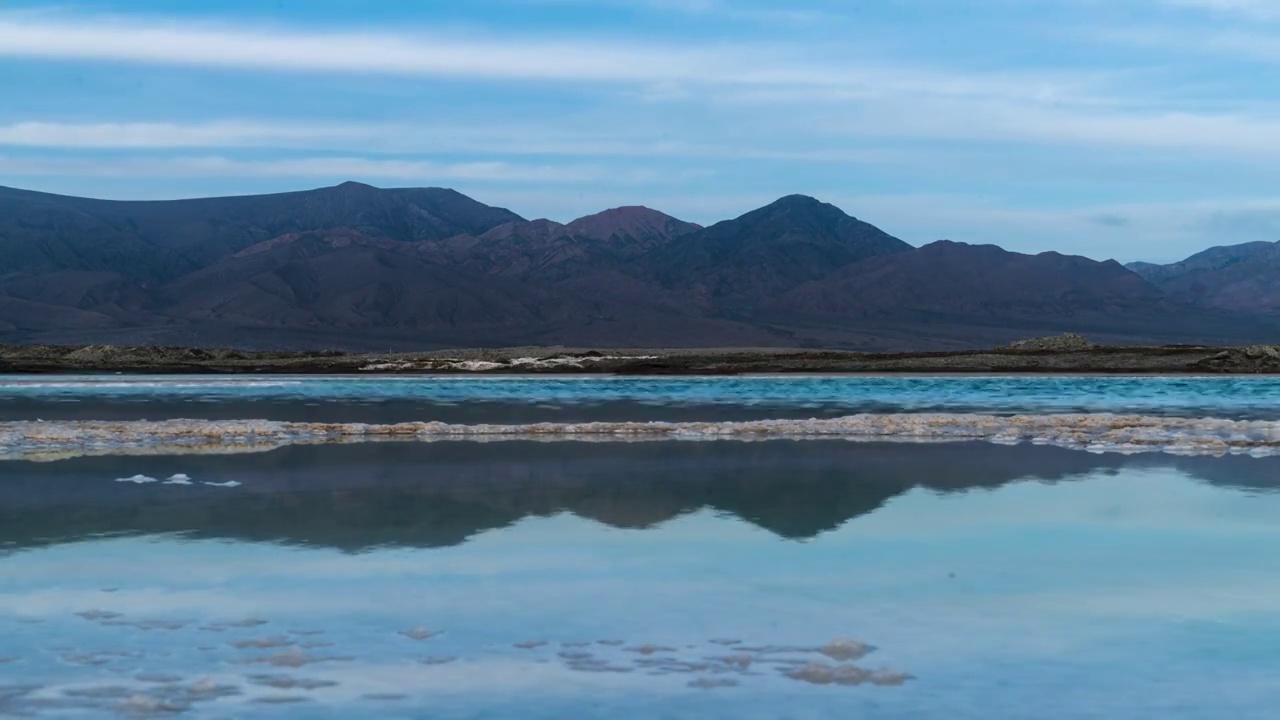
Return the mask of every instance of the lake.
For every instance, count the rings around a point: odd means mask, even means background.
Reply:
[[[0,377],[0,416],[9,458],[0,462],[0,716],[78,717],[179,715],[193,717],[564,718],[1272,718],[1280,691],[1280,432],[1280,381],[1267,378],[867,377],[741,378],[172,378],[112,377]],[[285,432],[248,443],[239,429],[187,443],[183,421],[326,424],[326,435]],[[402,438],[355,433],[356,424],[407,422],[520,426],[530,432],[457,436],[432,424]],[[909,438],[865,434],[887,418],[929,418],[930,430]],[[115,435],[81,443],[95,423],[108,423]],[[653,421],[677,424],[661,434],[634,428]],[[1013,427],[975,439],[970,427]]]

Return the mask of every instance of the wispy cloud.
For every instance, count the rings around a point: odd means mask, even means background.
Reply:
[[[378,126],[343,123],[324,125],[229,120],[197,123],[131,122],[70,123],[64,122],[28,121],[0,125],[0,145],[34,147],[143,149],[148,148],[221,147],[335,146],[349,146],[377,138],[384,129]]]
[[[503,181],[568,183],[583,182],[641,182],[653,180],[654,174],[646,171],[634,171],[620,175],[600,168],[579,166],[533,166],[494,162],[442,163],[419,160],[375,159],[359,157],[319,157],[276,159],[236,159],[219,156],[197,156],[154,158],[107,158],[103,159],[0,156],[0,174],[34,176],[185,177],[266,177],[340,179],[372,179],[414,182],[443,181]]]
[[[855,117],[831,119],[831,127],[860,134],[886,134],[900,137],[941,138],[1047,144],[1061,146],[1119,147],[1133,150],[1174,151],[1220,156],[1231,155],[1245,159],[1273,158],[1280,153],[1280,112],[1250,115],[1168,110],[1143,110],[1120,107],[1110,109],[1075,106],[1046,107],[1037,103],[990,101],[980,103],[959,101],[945,103],[916,101],[897,105],[886,104],[859,112]]]
[[[1046,98],[1076,95],[1093,79],[1078,74],[977,72],[959,73],[853,61],[839,46],[821,48],[782,43],[675,43],[618,39],[611,41],[587,38],[463,37],[370,30],[361,32],[311,31],[254,25],[194,22],[119,16],[61,16],[0,13],[0,57],[97,61],[321,73],[364,73],[486,80],[593,83],[674,84],[841,88],[872,96],[886,92],[909,92],[948,96],[1001,96],[1014,93]]]
[[[1161,0],[1164,4],[1175,7],[1187,8],[1211,11],[1216,13],[1238,15],[1258,19],[1272,19],[1280,17],[1280,3],[1275,0]]]
[[[754,144],[743,146],[700,139],[674,140],[630,129],[559,126],[531,122],[463,125],[455,123],[430,124],[334,122],[316,124],[283,120],[257,121],[239,119],[190,123],[164,122],[123,122],[75,123],[52,121],[26,121],[0,125],[0,147],[97,150],[157,150],[187,148],[247,149],[252,148],[371,152],[391,154],[422,153],[466,153],[479,156],[551,156],[609,158],[667,157],[672,158],[728,159],[815,163],[892,163],[904,160],[904,152],[888,148],[832,148],[810,143],[805,147],[771,147]]]
[[[527,4],[597,6],[604,4],[656,12],[673,13],[704,19],[717,19],[766,23],[781,23],[797,25],[810,25],[816,23],[828,23],[844,20],[845,16],[826,7],[805,7],[805,2],[745,2],[736,0],[516,0]]]
[[[709,80],[745,82],[764,79],[768,66],[752,60],[741,49],[643,45],[582,40],[459,38],[452,36],[371,31],[365,32],[311,31],[215,23],[198,24],[131,17],[55,17],[21,15],[0,17],[0,56],[60,59],[94,60],[285,71],[370,73],[485,79],[608,82],[700,81]],[[794,70],[783,73],[783,77],[794,77]]]

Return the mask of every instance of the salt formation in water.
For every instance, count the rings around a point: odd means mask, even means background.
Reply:
[[[869,679],[872,684],[880,686],[900,686],[904,684],[909,680],[914,679],[912,675],[900,672],[887,670],[881,670],[872,673]]]
[[[136,694],[136,689],[124,686],[97,686],[81,688],[69,688],[62,691],[63,696],[75,698],[94,699],[109,699],[116,700],[129,698]]]
[[[270,649],[286,647],[294,645],[297,642],[287,637],[279,636],[239,640],[229,644],[236,649]]]
[[[431,666],[449,664],[454,662],[458,659],[453,656],[445,656],[441,657],[428,657],[422,658],[418,661],[422,664]]]
[[[119,703],[116,708],[121,714],[165,714],[186,712],[191,706],[173,699],[161,698],[143,694],[137,694]]]
[[[828,419],[721,422],[620,422],[457,425],[437,422],[387,424],[282,422],[258,420],[206,421],[202,420],[13,422],[0,422],[0,459],[48,460],[87,455],[263,452],[291,444],[375,441],[494,440],[529,439],[552,440],[751,440],[775,438],[921,442],[983,441],[1001,444],[1035,443],[1098,452],[1164,452],[1187,455],[1251,454],[1260,456],[1280,453],[1280,421],[1098,414],[1015,415],[897,413],[857,415]],[[141,484],[158,482],[152,477],[140,475],[118,481]],[[233,488],[240,484],[232,481],[201,484]]]
[[[754,661],[754,657],[750,654],[746,653],[740,653],[718,658],[719,662],[745,670],[751,667]]]
[[[75,613],[75,615],[90,621],[112,620],[123,617],[121,613],[92,609],[88,610]]]
[[[676,648],[647,644],[634,647],[626,648],[626,652],[631,652],[647,656],[659,653],[675,652]]]
[[[276,675],[267,674],[263,675],[250,675],[247,679],[251,684],[285,690],[299,689],[304,690],[313,690],[334,687],[340,684],[334,681],[297,678],[286,675]]]
[[[252,702],[260,704],[269,704],[276,705],[293,704],[310,702],[312,699],[304,696],[262,696],[253,698]]]
[[[608,660],[601,658],[588,657],[570,661],[565,665],[568,669],[580,672],[593,673],[606,673],[625,674],[634,672],[634,668],[628,666],[611,664]]]
[[[852,639],[838,639],[817,650],[833,660],[842,661],[853,661],[861,659],[874,650],[873,646]]]
[[[279,667],[287,667],[296,668],[323,662],[348,662],[355,658],[343,656],[313,656],[296,647],[292,647],[287,650],[274,654],[243,661],[252,664],[267,664]]]
[[[432,631],[422,626],[418,626],[411,629],[399,632],[400,634],[417,641],[423,641],[431,638],[437,636],[440,632]]]
[[[142,673],[135,676],[135,680],[145,683],[162,684],[171,684],[180,682],[184,679],[178,675],[159,673]]]
[[[730,687],[734,687],[741,684],[738,680],[727,678],[698,678],[687,683],[689,687],[704,689],[710,689]]]
[[[258,618],[245,618],[240,620],[215,623],[208,624],[199,628],[202,630],[218,632],[222,632],[229,629],[257,627],[263,625],[268,624],[268,621]]]
[[[157,630],[170,631],[180,630],[192,624],[188,621],[155,619],[153,620],[140,620],[136,621],[124,620],[104,620],[100,624],[108,626],[113,626],[130,627],[145,631],[153,631]]]
[[[478,372],[499,370],[526,371],[530,369],[571,368],[583,369],[588,364],[604,362],[602,361],[625,359],[620,356],[595,355],[597,356],[554,357],[543,358],[531,357],[513,358],[502,362],[470,359],[445,359],[418,361],[392,361],[366,364],[358,369],[362,372],[402,372],[463,371]],[[658,360],[658,356],[627,356],[627,360]]]
[[[105,665],[111,662],[111,658],[96,654],[67,653],[60,656],[63,661],[72,664],[79,665],[92,666]]]
[[[870,676],[870,672],[852,665],[832,665],[821,662],[811,662],[798,668],[785,672],[786,676],[799,681],[817,685],[839,684],[844,685],[859,685],[867,681]]]

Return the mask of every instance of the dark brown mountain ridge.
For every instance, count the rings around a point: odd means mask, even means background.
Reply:
[[[1181,262],[1165,265],[1134,263],[1127,266],[1172,298],[1185,303],[1229,312],[1274,313],[1280,310],[1280,242],[1252,242],[1231,246],[1215,247],[1194,255]]]
[[[505,345],[840,347],[860,349],[956,349],[1004,342],[1028,335],[1083,330],[1104,341],[1230,343],[1268,340],[1273,332],[1271,297],[1256,272],[1227,292],[1199,292],[1177,284],[1188,273],[1223,272],[1223,262],[1198,262],[1189,270],[1157,271],[1053,253],[1022,255],[989,245],[939,242],[916,248],[817,199],[795,195],[706,228],[640,206],[615,208],[566,223],[527,219],[443,188],[381,189],[355,182],[333,187],[269,195],[144,202],[95,200],[0,188],[0,343],[162,344],[287,349],[412,349]],[[1259,249],[1243,253],[1251,266],[1265,266],[1271,256]],[[1256,289],[1262,313],[1238,298]]]

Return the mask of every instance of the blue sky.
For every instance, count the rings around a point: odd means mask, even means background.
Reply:
[[[467,2],[320,0],[127,1],[62,4],[0,1],[0,184],[111,198],[159,198],[280,191],[358,180],[382,186],[447,186],[526,215],[564,220],[620,204],[645,204],[703,224],[733,216],[790,193],[813,194],[916,245],[944,238],[1035,252],[1053,249],[1101,258],[1172,260],[1211,245],[1280,238],[1280,84],[1280,0],[471,0]]]

